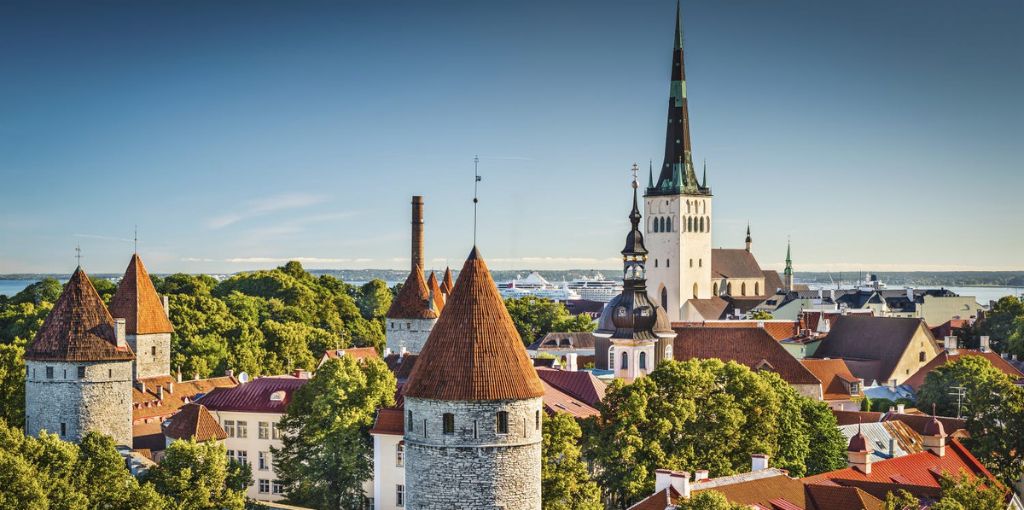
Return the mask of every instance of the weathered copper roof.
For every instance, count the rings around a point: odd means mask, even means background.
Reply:
[[[181,439],[186,440],[193,438],[198,442],[225,439],[227,434],[206,407],[200,404],[191,403],[182,407],[169,421],[163,429],[164,435],[173,439]]]
[[[126,319],[126,334],[146,334],[171,333],[173,329],[171,323],[166,315],[161,301],[141,259],[137,254],[133,254],[129,264],[110,304],[110,312],[112,316]]]
[[[427,283],[430,294],[433,299],[434,308],[438,311],[438,313],[442,312],[445,304],[445,295],[443,294],[443,290],[436,277],[435,273],[431,272]]]
[[[445,311],[432,329],[427,341],[420,353],[405,388],[405,397],[445,400],[497,400],[541,397],[544,393],[544,389],[526,353],[524,346],[485,263],[478,251],[474,248],[459,275]]]
[[[117,347],[113,319],[85,272],[79,267],[65,286],[63,291],[30,345],[26,349],[24,358],[28,360],[45,361],[113,361],[134,359],[134,354],[128,345]]]
[[[429,303],[429,289],[423,277],[422,268],[416,267],[411,271],[398,295],[392,303],[386,315],[387,318],[404,319],[434,319],[438,317],[438,311]]]

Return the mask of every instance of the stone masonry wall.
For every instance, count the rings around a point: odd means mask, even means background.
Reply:
[[[405,402],[406,418],[406,480],[407,508],[414,510],[425,509],[478,509],[537,510],[541,508],[540,468],[541,460],[541,431],[537,420],[541,411],[541,398],[507,401],[443,401],[407,398]],[[507,411],[509,416],[507,434],[497,434],[497,411]],[[443,434],[443,413],[454,414],[454,433]]]
[[[78,443],[87,431],[92,430],[111,436],[116,444],[132,446],[132,419],[131,398],[132,362],[126,361],[110,362],[50,362],[26,360],[26,433],[37,437],[41,430],[60,435],[62,422],[65,432],[61,439]],[[78,378],[78,366],[85,366],[85,378]],[[46,378],[47,367],[53,367],[53,378]]]
[[[126,340],[136,355],[134,366],[134,379],[146,378],[156,376],[170,375],[170,357],[171,333],[162,333],[160,334],[134,335],[127,335]],[[157,348],[154,354],[153,347]]]
[[[403,346],[409,353],[417,354],[421,351],[437,319],[392,319],[388,318],[386,324],[386,347],[395,353],[400,353]]]

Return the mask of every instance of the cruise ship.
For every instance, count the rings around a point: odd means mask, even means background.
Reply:
[[[622,281],[607,280],[601,273],[597,273],[592,277],[581,277],[568,282],[564,281],[558,284],[551,283],[535,271],[524,277],[519,277],[509,282],[499,285],[499,290],[504,298],[532,295],[549,299],[556,301],[585,300],[601,302],[608,302],[622,291]]]

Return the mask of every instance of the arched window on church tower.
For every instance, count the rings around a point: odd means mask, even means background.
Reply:
[[[646,353],[644,352],[640,352],[639,355],[638,359],[639,367],[640,370],[646,370]]]
[[[688,232],[692,232],[693,230],[693,217],[689,217],[687,221],[687,230]]]
[[[733,294],[733,286],[731,282],[729,283],[727,283],[727,288],[726,286],[727,291],[727,295],[732,296]]]
[[[654,259],[654,267],[657,268],[658,266],[658,259]]]
[[[713,294],[716,296],[720,295],[719,294],[719,285],[718,283],[714,283],[713,286]]]
[[[705,232],[704,228],[705,228],[704,216],[699,219],[700,226],[699,229],[700,232]]]
[[[686,203],[687,207],[687,212],[688,214],[691,213],[691,203],[688,199]]]
[[[696,283],[694,283],[693,288],[693,297],[694,299],[698,298],[698,284]]]
[[[621,361],[620,368],[624,370],[628,370],[629,366],[628,361],[628,354],[629,353],[623,352],[621,357]]]
[[[710,232],[710,228],[711,224],[709,215],[705,217],[706,223],[706,232]]]
[[[667,227],[666,231],[668,232],[672,232],[673,231],[672,226],[672,221],[671,217],[668,217],[666,218],[667,222]]]
[[[741,285],[741,296],[746,296],[746,284],[744,281]]]
[[[661,293],[661,305],[667,312],[668,308],[668,297],[667,288],[663,287],[662,286]]]
[[[752,294],[756,296],[760,295],[760,293],[759,282],[755,282],[754,287],[754,294]]]

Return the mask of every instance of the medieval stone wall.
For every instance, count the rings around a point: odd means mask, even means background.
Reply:
[[[537,510],[541,508],[540,472],[541,468],[541,430],[539,424],[542,403],[540,398],[508,401],[443,401],[407,398],[405,402],[406,418],[406,479],[407,509],[444,509],[455,508],[478,509],[514,509]],[[497,416],[499,411],[508,412],[508,433],[498,433]],[[444,434],[444,413],[453,414],[454,429],[451,434]]]
[[[134,364],[134,378],[138,379],[159,376],[170,375],[170,363],[171,333],[161,333],[159,334],[135,335],[127,335],[126,339],[136,356]]]
[[[50,362],[26,360],[26,433],[37,437],[42,429],[60,436],[63,425],[64,433],[61,438],[68,441],[79,442],[86,432],[93,430],[111,436],[117,444],[130,446],[132,442],[132,404],[131,399],[132,361],[102,362]],[[86,367],[83,379],[78,377],[79,366]],[[47,367],[52,368],[52,378],[47,376]]]
[[[386,347],[395,353],[400,353],[403,346],[409,353],[417,354],[421,351],[437,319],[394,319],[388,318],[386,324]]]

